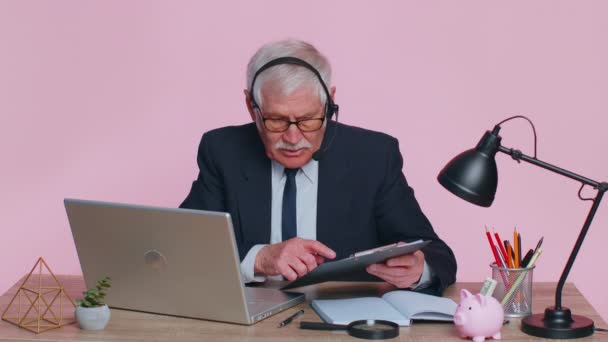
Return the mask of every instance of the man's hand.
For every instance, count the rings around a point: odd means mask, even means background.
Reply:
[[[324,262],[325,258],[332,259],[336,256],[335,252],[320,242],[313,240],[308,240],[296,237],[280,243],[272,244],[268,245],[261,249],[256,256],[254,270],[255,274],[263,274],[268,276],[277,275],[281,275],[291,281],[306,274],[314,269],[320,264]]]
[[[401,256],[389,259],[383,264],[372,264],[367,267],[367,272],[378,277],[399,288],[408,288],[420,281],[424,268],[424,256],[423,252],[419,250],[414,253]]]

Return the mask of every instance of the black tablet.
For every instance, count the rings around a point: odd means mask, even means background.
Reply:
[[[322,282],[340,280],[346,275],[363,270],[369,265],[382,262],[390,258],[412,253],[426,246],[430,241],[417,240],[417,241],[399,245],[395,244],[384,246],[369,250],[356,253],[350,257],[335,261],[326,262],[320,265],[311,272],[295,280],[282,288],[284,290],[305,286]]]

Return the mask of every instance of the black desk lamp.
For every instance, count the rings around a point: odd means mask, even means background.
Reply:
[[[556,339],[566,339],[583,337],[592,335],[595,329],[593,321],[586,317],[578,315],[572,315],[570,309],[562,306],[562,289],[592,221],[603,195],[608,189],[608,182],[598,182],[536,159],[536,134],[533,124],[528,118],[521,116],[515,116],[504,120],[495,126],[491,132],[487,131],[474,149],[467,150],[454,158],[439,173],[438,180],[445,188],[457,196],[474,204],[488,208],[493,202],[497,186],[497,169],[494,155],[499,151],[509,155],[518,162],[524,161],[583,183],[578,194],[582,200],[592,200],[593,204],[573,248],[557,285],[555,297],[555,306],[546,308],[544,314],[534,314],[524,318],[522,322],[522,331],[530,335]],[[535,146],[535,157],[530,157],[517,150],[505,147],[500,144],[501,138],[498,134],[500,130],[500,124],[515,118],[522,118],[528,120],[532,126],[534,132]],[[581,191],[586,184],[598,190],[595,199],[581,197]]]

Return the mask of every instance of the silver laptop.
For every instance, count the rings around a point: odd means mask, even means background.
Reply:
[[[116,308],[243,324],[252,324],[304,301],[304,294],[285,292],[273,289],[245,287],[241,279],[240,266],[230,215],[226,213],[184,209],[173,209],[70,199],[65,199],[65,206],[87,288],[93,287],[97,281],[107,275],[111,277],[112,286],[108,291],[106,302],[109,306]]]

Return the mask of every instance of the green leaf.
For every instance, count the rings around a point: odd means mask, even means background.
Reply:
[[[110,287],[110,277],[106,276],[106,277],[98,281],[95,287],[89,289],[83,293],[83,299],[76,302],[78,306],[87,307],[91,307],[100,306],[104,305],[104,299],[106,295],[105,291]]]

